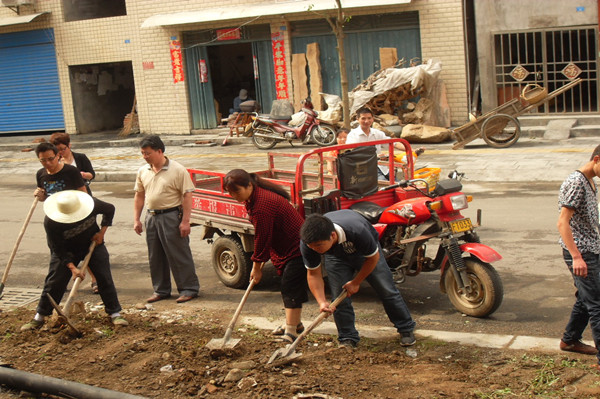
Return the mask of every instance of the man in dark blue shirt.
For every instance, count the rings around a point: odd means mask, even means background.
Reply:
[[[365,218],[352,210],[341,210],[319,215],[310,215],[302,226],[300,247],[308,273],[308,285],[322,312],[333,313],[338,332],[338,339],[341,345],[348,347],[355,347],[360,338],[355,326],[355,316],[350,296],[357,293],[363,280],[367,281],[374,289],[382,301],[388,317],[401,335],[401,346],[409,346],[415,343],[413,331],[416,323],[412,319],[407,307],[393,280],[392,275],[378,242],[378,234]],[[323,264],[326,270],[332,296],[337,297],[341,292],[345,288],[349,296],[335,309],[331,308],[325,294],[322,268]]]

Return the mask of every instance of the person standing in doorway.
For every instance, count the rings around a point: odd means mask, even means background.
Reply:
[[[154,293],[147,300],[148,304],[171,297],[171,272],[179,293],[177,303],[184,303],[198,296],[200,287],[189,243],[189,235],[191,231],[190,221],[192,202],[192,192],[195,188],[188,171],[180,164],[166,157],[164,144],[157,134],[142,138],[139,145],[143,156],[148,164],[138,170],[135,186],[134,205],[134,231],[140,236],[143,230],[140,219],[144,205],[147,212],[145,222],[150,271]]]
[[[596,371],[600,371],[600,354],[598,350],[600,346],[600,247],[599,216],[597,188],[593,178],[600,177],[600,145],[595,148],[589,161],[579,169],[569,175],[560,187],[559,198],[559,217],[557,226],[560,236],[560,244],[563,250],[563,257],[572,275],[576,289],[576,300],[571,312],[571,316],[559,345],[561,350],[597,356],[597,360],[592,366]],[[581,341],[583,332],[589,323],[596,347],[585,344]]]

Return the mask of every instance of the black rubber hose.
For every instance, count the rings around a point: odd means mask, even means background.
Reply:
[[[0,367],[0,385],[4,385],[13,388],[34,393],[43,393],[55,395],[68,398],[83,398],[106,399],[138,399],[146,397],[133,395],[92,386],[41,375],[4,367]]]

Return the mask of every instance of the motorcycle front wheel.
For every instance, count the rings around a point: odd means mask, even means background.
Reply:
[[[471,257],[464,259],[468,281],[466,282],[471,288],[471,292],[460,292],[452,270],[446,270],[444,276],[444,285],[448,296],[451,302],[457,310],[467,315],[475,317],[485,317],[496,311],[502,302],[503,298],[503,286],[499,275],[495,269],[489,264],[483,262],[476,258]]]
[[[252,136],[252,141],[255,146],[260,149],[270,149],[274,147],[277,143],[277,139],[269,139],[271,138],[257,136],[257,133],[262,134],[273,135],[271,136],[279,137],[279,135],[269,127],[264,128],[254,129],[254,133]]]
[[[310,135],[315,142],[320,146],[328,146],[334,144],[336,140],[336,132],[334,128],[328,125],[324,124],[316,125],[311,129]]]

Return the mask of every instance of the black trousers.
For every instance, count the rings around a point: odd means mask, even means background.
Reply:
[[[109,315],[120,311],[121,307],[113,280],[110,268],[109,254],[104,244],[96,246],[89,261],[89,267],[96,278],[98,285],[99,293],[104,304],[106,313]],[[51,256],[48,273],[46,277],[42,294],[36,310],[40,315],[49,316],[52,314],[53,308],[45,293],[49,293],[56,303],[60,303],[69,283],[72,278],[72,272],[65,266],[60,264],[59,258],[52,252]],[[77,263],[83,260],[83,258],[77,260]]]

